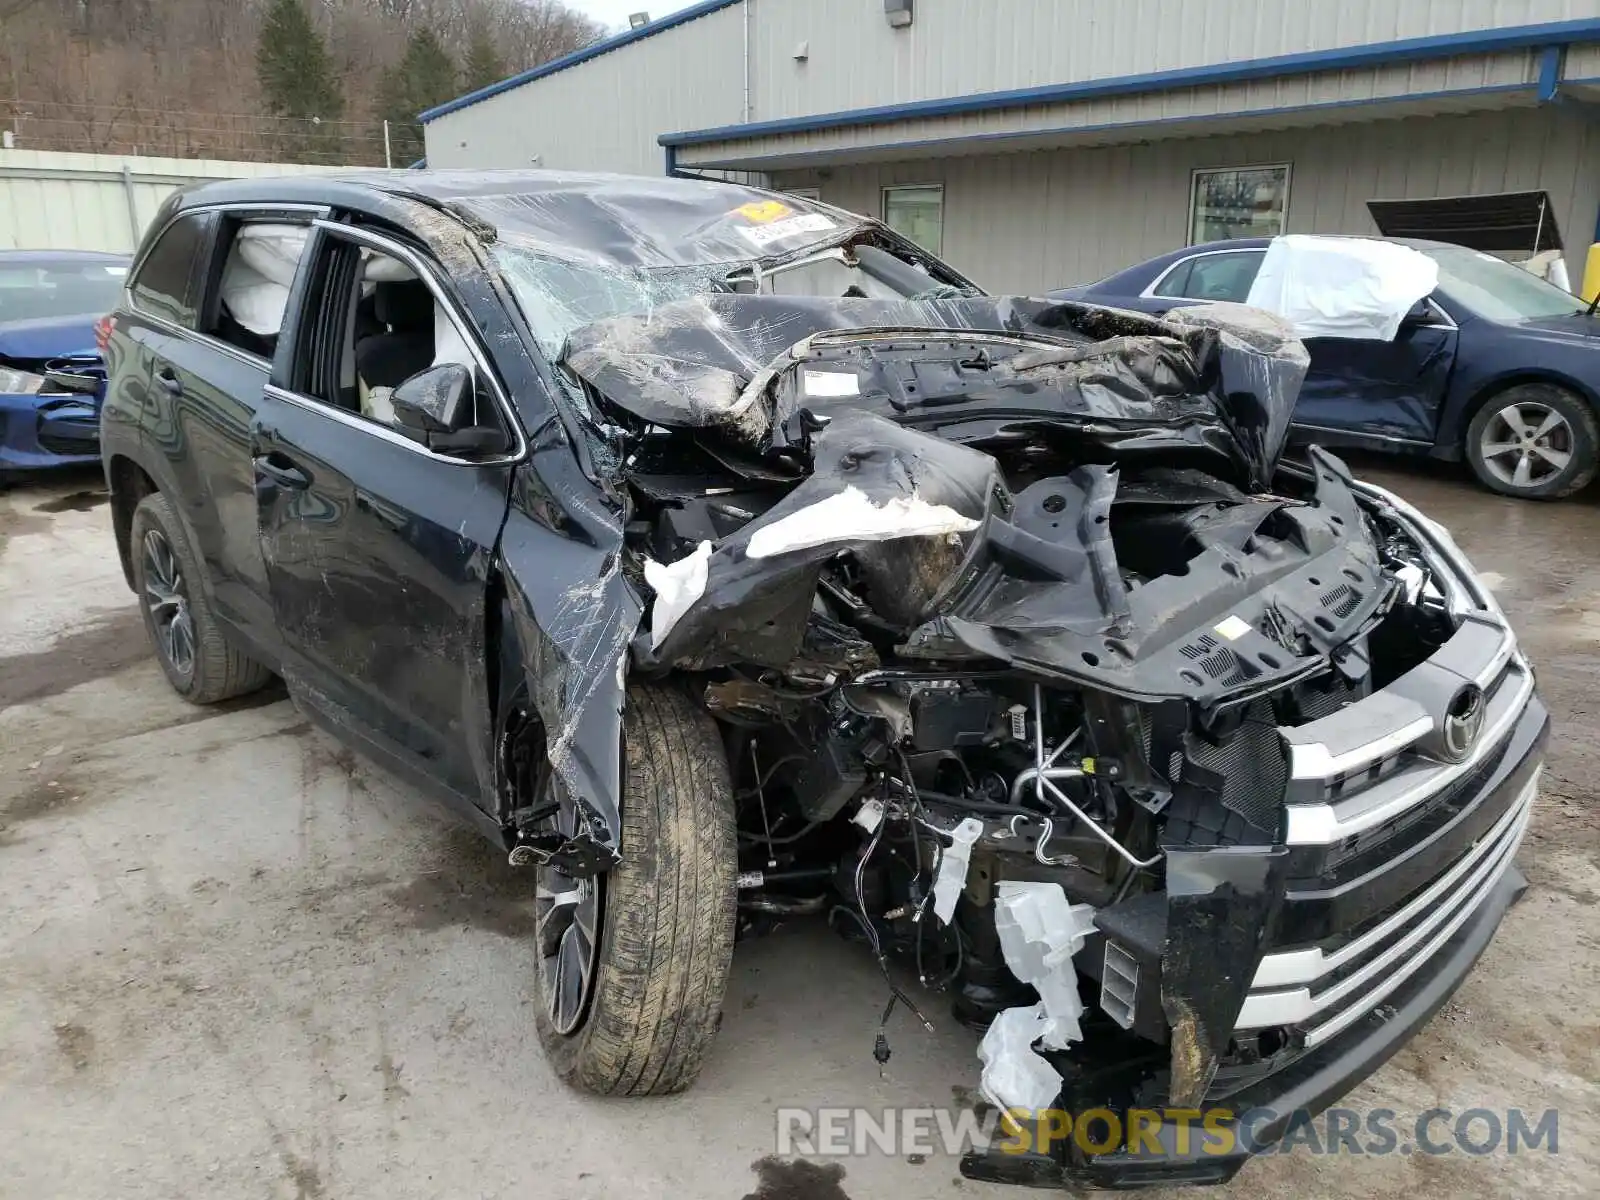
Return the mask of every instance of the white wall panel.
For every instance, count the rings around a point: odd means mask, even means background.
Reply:
[[[743,20],[738,6],[700,18],[438,118],[425,126],[428,163],[434,168],[473,167],[590,170],[659,175],[664,171],[664,152],[655,139],[660,133],[676,129],[738,123],[743,109]]]
[[[337,168],[299,165],[0,149],[0,249],[33,248],[100,250],[131,253],[163,201],[178,187],[210,180],[328,172]]]

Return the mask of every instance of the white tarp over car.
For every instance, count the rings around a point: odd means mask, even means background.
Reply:
[[[1301,339],[1317,337],[1393,341],[1406,314],[1438,287],[1438,264],[1431,258],[1407,246],[1372,239],[1286,235],[1272,240],[1246,302],[1287,319]]]

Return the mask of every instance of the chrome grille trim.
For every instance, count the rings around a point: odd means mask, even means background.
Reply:
[[[1470,773],[1491,754],[1499,750],[1510,735],[1534,691],[1533,673],[1518,655],[1510,660],[1500,683],[1490,698],[1490,713],[1473,754],[1458,764],[1421,764],[1399,771],[1388,779],[1337,804],[1287,805],[1286,844],[1293,846],[1323,846],[1335,844],[1388,821]]]
[[[1262,962],[1235,1026],[1240,1030],[1318,1022],[1305,1031],[1305,1046],[1312,1047],[1344,1030],[1368,1013],[1426,963],[1484,902],[1511,864],[1529,822],[1542,771],[1542,766],[1519,794],[1504,817],[1463,862],[1375,929],[1327,957],[1319,950],[1271,955]],[[1321,992],[1312,992],[1312,985],[1374,950],[1380,951],[1347,977],[1332,981]],[[1257,990],[1267,986],[1278,987],[1287,979],[1305,985],[1288,990]],[[1305,973],[1314,966],[1318,973],[1309,979]]]

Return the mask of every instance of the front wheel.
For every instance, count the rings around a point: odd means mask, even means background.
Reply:
[[[716,725],[683,691],[667,686],[630,687],[625,712],[621,860],[611,871],[590,879],[572,879],[551,866],[540,868],[537,889],[537,1030],[546,1052],[562,1079],[592,1092],[614,1095],[663,1095],[682,1091],[695,1081],[719,1024],[734,939],[737,860],[731,784],[726,756]],[[552,819],[565,834],[576,828],[570,800],[553,781],[550,794],[561,810]]]
[[[1580,491],[1592,481],[1600,464],[1600,433],[1594,411],[1585,400],[1555,385],[1528,384],[1514,387],[1489,400],[1469,424],[1466,448],[1468,462],[1478,479],[1489,488],[1504,495],[1532,499],[1559,500]]]

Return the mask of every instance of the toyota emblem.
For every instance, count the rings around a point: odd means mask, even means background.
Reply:
[[[1475,685],[1470,685],[1458,691],[1447,708],[1443,724],[1443,743],[1447,754],[1454,761],[1462,761],[1471,753],[1481,733],[1486,713],[1485,697],[1481,689]]]

